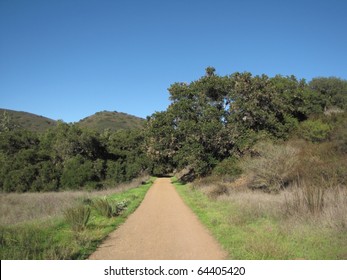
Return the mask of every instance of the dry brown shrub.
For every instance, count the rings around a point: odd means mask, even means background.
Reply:
[[[295,178],[295,173],[298,162],[298,149],[290,145],[276,145],[269,142],[258,143],[255,147],[255,150],[259,156],[247,158],[241,162],[241,167],[247,175],[253,178],[250,187],[253,189],[262,189],[271,192],[277,192],[284,187],[290,184]]]

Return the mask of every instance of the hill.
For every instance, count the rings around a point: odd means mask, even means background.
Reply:
[[[45,117],[26,112],[10,110],[6,109],[0,109],[0,116],[4,116],[3,115],[5,111],[10,117],[13,122],[20,127],[28,130],[33,131],[41,132],[55,125],[57,121]]]
[[[121,129],[126,129],[143,128],[145,120],[141,118],[131,115],[124,113],[113,111],[115,112],[107,111],[102,111],[90,116],[80,120],[77,124],[81,126],[99,131],[103,131],[105,129],[110,129],[113,131]]]

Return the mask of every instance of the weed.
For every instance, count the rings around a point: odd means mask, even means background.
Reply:
[[[79,205],[72,208],[65,209],[64,216],[67,222],[71,226],[74,231],[80,231],[85,229],[89,220],[91,212],[91,210],[89,206],[81,205]]]
[[[305,184],[303,181],[303,194],[304,202],[311,213],[314,214],[320,213],[323,209],[324,205],[324,195],[325,191],[324,188],[315,186],[310,184]]]
[[[105,217],[111,218],[113,215],[114,217],[113,208],[112,206],[106,197],[102,197],[104,198],[99,198],[94,200],[93,202],[93,206],[99,214]]]
[[[113,217],[118,216],[126,209],[129,203],[129,201],[125,200],[118,202],[112,202],[110,201],[105,197],[101,198],[98,198],[93,201],[93,206],[99,214],[105,217],[109,218]]]

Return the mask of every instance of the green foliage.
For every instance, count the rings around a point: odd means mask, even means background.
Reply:
[[[94,189],[101,189],[103,180],[107,180],[111,183],[118,183],[131,180],[140,175],[148,169],[149,163],[143,147],[144,137],[143,131],[139,130],[111,132],[107,131],[101,135],[95,132],[61,122],[57,122],[55,126],[43,133],[36,133],[18,129],[0,132],[0,190],[8,192],[13,191],[23,192],[32,191],[57,191],[63,189],[78,189],[83,188]]]
[[[67,222],[71,227],[74,231],[79,231],[84,230],[87,226],[90,217],[91,211],[90,207],[85,205],[79,205],[72,208],[65,210],[64,215],[65,218]]]
[[[76,189],[85,186],[85,184],[93,179],[94,175],[93,163],[89,160],[85,160],[82,156],[78,155],[78,156],[72,158],[66,161],[61,178],[61,182],[63,186],[69,189]]]
[[[327,139],[331,131],[331,127],[327,124],[319,120],[306,120],[300,124],[299,133],[304,139],[309,141],[316,142],[321,142]]]
[[[318,94],[319,94],[324,104],[324,110],[328,107],[337,107],[343,109],[347,109],[347,81],[334,77],[325,78],[324,76],[319,78],[315,78],[309,83],[309,87],[313,90]]]
[[[60,259],[64,259],[70,252],[60,244],[58,247],[54,241],[53,233],[43,226],[33,225],[22,225],[24,226],[8,227],[0,226],[0,244],[1,248],[0,253],[0,257],[3,261],[4,259],[19,260],[25,260],[44,259],[48,260],[57,258],[57,252],[60,252]]]
[[[49,129],[39,133],[25,131],[11,125],[17,121],[17,115],[4,113],[0,121],[0,191],[41,191],[84,188],[102,188],[104,180],[109,184],[129,181],[145,172],[158,175],[167,175],[179,171],[188,180],[208,175],[214,170],[218,173],[225,173],[228,168],[231,177],[236,171],[231,166],[230,158],[241,158],[253,153],[253,148],[258,142],[265,141],[287,140],[297,132],[306,140],[320,142],[328,139],[336,139],[336,149],[343,151],[347,149],[344,133],[346,126],[338,125],[344,117],[338,117],[347,107],[347,81],[336,78],[317,78],[308,83],[293,76],[284,77],[279,75],[272,78],[265,75],[254,76],[247,72],[241,73],[237,72],[227,76],[219,76],[214,67],[208,67],[204,76],[190,83],[175,83],[170,86],[169,91],[171,103],[166,111],[153,113],[142,128],[143,120],[135,119],[128,115],[115,112],[100,112],[78,124],[68,124],[58,121]],[[132,130],[117,130],[121,128],[140,127]],[[114,122],[115,132],[108,127]]]
[[[102,133],[106,129],[110,129],[110,131],[115,131],[123,129],[125,130],[134,129],[140,129],[144,127],[145,120],[134,116],[123,113],[103,111],[104,112],[99,112],[82,120],[78,122],[78,126],[85,128],[91,129]]]
[[[99,198],[94,200],[93,202],[93,206],[99,214],[105,217],[110,218],[116,215],[115,214],[114,208],[111,203],[110,203],[106,197],[103,198]]]
[[[206,76],[189,84],[185,83],[175,83],[169,89],[171,104],[166,111],[153,114],[148,120],[146,132],[146,152],[154,164],[153,172],[166,174],[176,170],[184,170],[193,178],[209,174],[216,165],[231,156],[241,157],[251,152],[254,145],[261,140],[278,139],[288,139],[298,127],[299,123],[308,119],[311,114],[324,112],[325,102],[320,93],[308,86],[305,80],[298,80],[293,76],[288,77],[278,76],[271,78],[265,75],[254,76],[250,73],[237,73],[223,77],[216,75],[214,67],[206,68]]]
[[[101,198],[100,198],[93,200],[92,204],[93,206],[99,214],[105,217],[109,218],[113,217],[118,216],[126,209],[129,204],[129,200],[123,200],[119,202],[111,201],[105,197]]]
[[[225,159],[216,165],[216,166],[213,170],[213,174],[221,176],[230,176],[232,177],[240,175],[242,172],[242,170],[239,165],[239,159],[238,159],[234,157],[230,157]]]

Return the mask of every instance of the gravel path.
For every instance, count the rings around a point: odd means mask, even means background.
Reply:
[[[168,178],[161,178],[156,180],[146,195],[143,201],[139,207],[127,220],[123,225],[109,235],[105,242],[88,258],[94,260],[183,260],[194,259],[198,260],[209,259],[223,259],[227,256],[216,241],[202,225],[192,211],[185,205]]]

